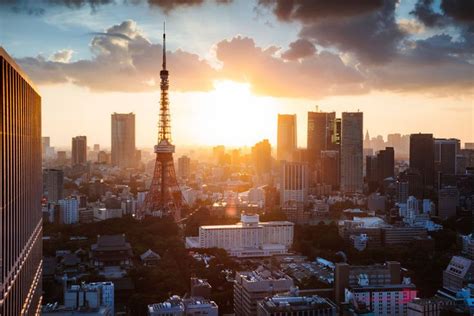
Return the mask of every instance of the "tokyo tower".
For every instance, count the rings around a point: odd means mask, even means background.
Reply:
[[[168,77],[169,73],[166,67],[166,36],[164,30],[163,35],[163,53],[162,70],[160,71],[161,85],[160,83],[161,92],[160,107],[158,129],[158,144],[153,147],[156,154],[156,159],[152,182],[142,208],[140,218],[147,214],[151,214],[155,211],[160,211],[165,215],[170,215],[174,217],[175,221],[179,221],[181,216],[181,208],[184,204],[184,200],[178,184],[174,167],[173,154],[175,150],[175,146],[171,142],[171,135],[170,114],[168,94],[169,84]]]

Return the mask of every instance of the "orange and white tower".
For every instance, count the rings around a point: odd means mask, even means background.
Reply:
[[[169,73],[166,67],[166,36],[164,30],[163,35],[163,53],[162,70],[160,71],[161,85],[160,83],[161,92],[160,107],[158,129],[158,144],[153,147],[156,154],[155,168],[151,185],[147,194],[139,216],[142,217],[155,211],[160,211],[164,214],[170,215],[174,217],[175,221],[179,221],[181,216],[181,208],[184,204],[184,200],[178,184],[174,167],[173,154],[175,151],[175,147],[171,142],[171,136],[170,113],[168,93],[169,85],[168,77]]]

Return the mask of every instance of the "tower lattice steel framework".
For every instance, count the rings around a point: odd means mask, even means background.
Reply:
[[[184,204],[184,200],[178,184],[174,167],[173,154],[175,150],[175,146],[171,142],[171,135],[170,114],[168,94],[169,84],[168,78],[169,73],[166,67],[166,36],[164,30],[163,35],[163,55],[162,70],[160,71],[161,85],[160,83],[161,92],[160,107],[158,129],[158,144],[154,146],[154,150],[156,157],[154,172],[152,182],[142,208],[140,216],[142,217],[146,214],[150,214],[155,211],[160,211],[164,213],[173,216],[176,221],[180,220],[181,214],[181,208]]]

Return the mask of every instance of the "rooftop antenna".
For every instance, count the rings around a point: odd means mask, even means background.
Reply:
[[[163,22],[163,56],[162,69],[165,70],[166,70],[166,33],[165,22]]]
[[[315,108],[316,108],[316,112],[319,112],[319,105],[316,105]]]

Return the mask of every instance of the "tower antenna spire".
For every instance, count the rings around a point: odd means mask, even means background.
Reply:
[[[165,22],[163,22],[163,56],[162,69],[165,70],[166,70],[166,33]]]

